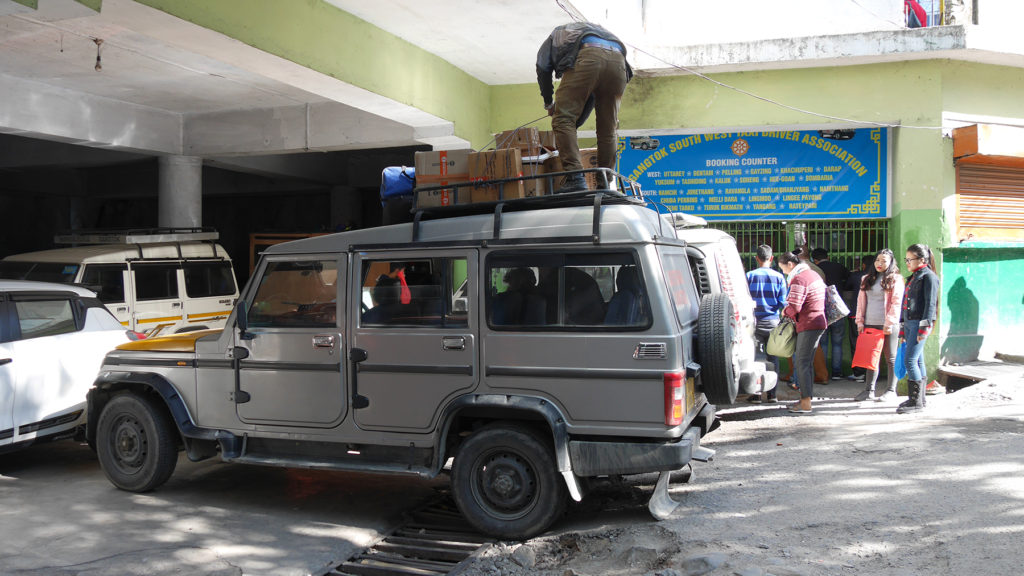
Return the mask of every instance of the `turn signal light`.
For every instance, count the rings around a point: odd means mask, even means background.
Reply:
[[[664,421],[666,426],[677,426],[681,424],[683,420],[684,384],[684,374],[676,372],[666,372],[663,379],[664,383],[664,400],[665,416]]]

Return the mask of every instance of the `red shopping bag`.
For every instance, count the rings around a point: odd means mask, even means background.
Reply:
[[[852,362],[852,367],[862,367],[871,370],[877,370],[878,363],[884,343],[885,335],[882,330],[873,328],[866,328],[858,335],[856,348]]]

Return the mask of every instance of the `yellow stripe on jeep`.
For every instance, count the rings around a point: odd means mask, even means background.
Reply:
[[[155,318],[137,319],[136,322],[138,324],[143,324],[165,322],[174,322],[182,320],[182,316],[178,316],[166,317]]]
[[[194,352],[196,340],[205,336],[222,332],[222,329],[208,329],[151,338],[125,343],[115,347],[119,350],[152,351],[183,352]]]
[[[209,312],[205,313],[189,314],[187,316],[188,320],[207,318],[218,316],[223,316],[225,317],[231,313],[231,310],[225,310],[221,311]]]

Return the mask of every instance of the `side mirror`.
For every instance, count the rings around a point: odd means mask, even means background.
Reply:
[[[235,309],[235,324],[239,331],[239,338],[242,340],[251,340],[254,336],[247,331],[247,309],[246,302],[242,300],[237,302]]]

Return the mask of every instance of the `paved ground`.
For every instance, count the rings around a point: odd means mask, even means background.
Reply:
[[[216,461],[193,463],[181,455],[175,475],[161,489],[141,496],[117,490],[106,480],[92,452],[84,445],[66,440],[0,456],[0,574],[61,576],[206,575],[293,575],[318,574],[376,540],[382,531],[399,522],[401,512],[434,496],[434,487],[446,483],[409,477],[332,473],[227,464]]]
[[[945,396],[931,396],[925,414],[895,415],[895,403],[852,402],[861,384],[842,382],[816,387],[815,415],[789,415],[782,407],[741,404],[721,408],[722,427],[705,438],[706,445],[718,451],[712,464],[695,464],[692,482],[671,491],[682,504],[668,521],[655,522],[645,512],[650,486],[608,485],[574,508],[550,533],[523,544],[510,543],[493,548],[459,576],[714,575],[861,575],[905,576],[923,574],[1004,576],[1019,573],[1024,561],[1024,384],[1024,366],[1015,379],[979,384]]]

